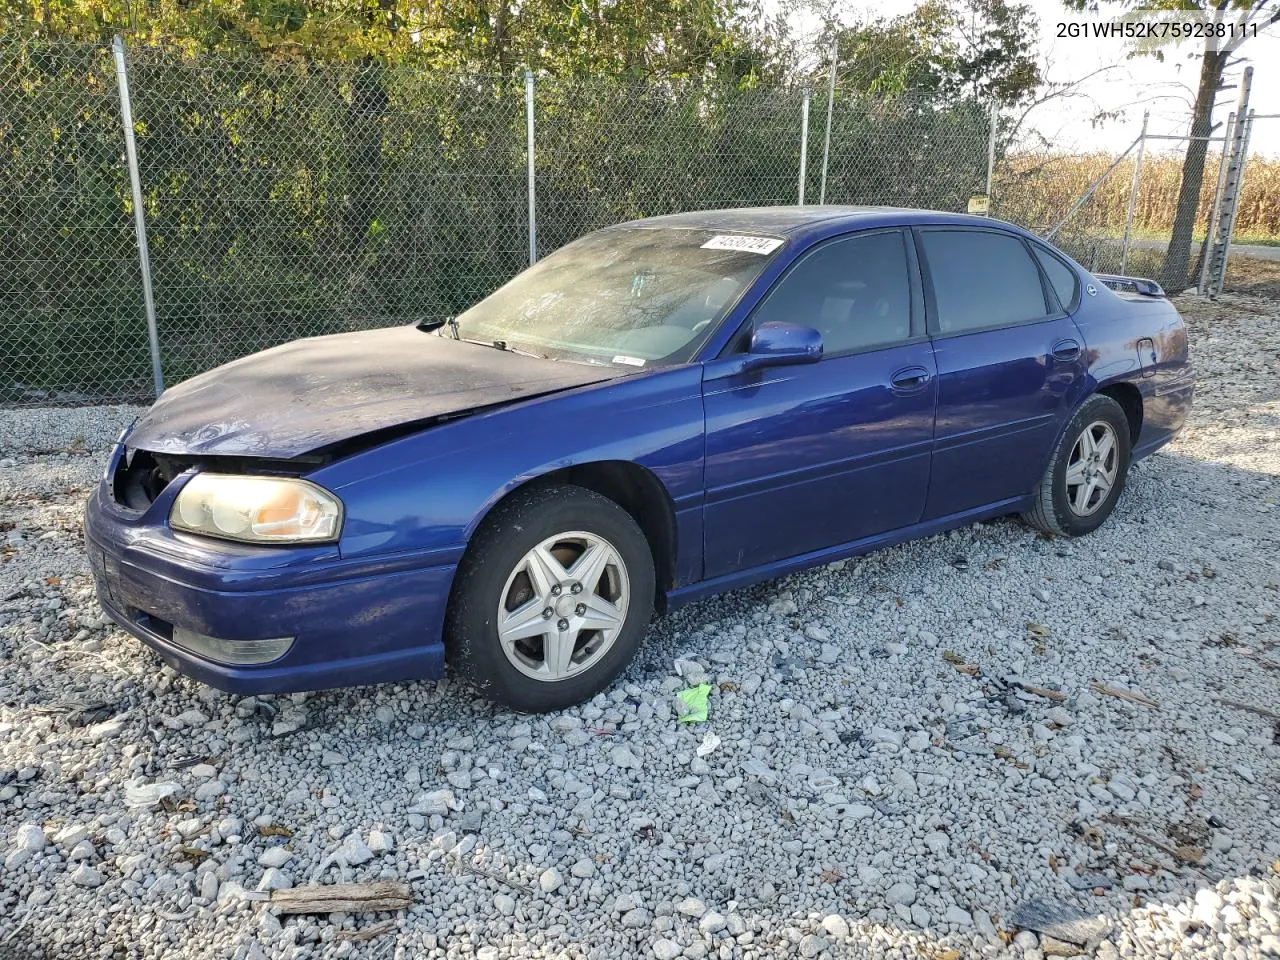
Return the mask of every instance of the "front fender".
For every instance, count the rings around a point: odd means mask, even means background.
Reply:
[[[700,366],[693,364],[610,381],[455,420],[360,452],[309,474],[309,478],[340,495],[347,514],[339,546],[343,558],[424,551],[455,550],[459,559],[472,534],[489,510],[511,490],[543,475],[572,466],[599,461],[624,461],[639,464],[658,478],[670,497],[679,521],[694,522],[702,499],[703,421]],[[681,537],[681,542],[700,547],[701,536]]]

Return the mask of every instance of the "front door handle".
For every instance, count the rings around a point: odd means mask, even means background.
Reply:
[[[1055,343],[1052,349],[1052,356],[1057,360],[1064,362],[1071,362],[1076,360],[1080,357],[1082,350],[1080,343],[1073,339],[1064,339]]]
[[[927,368],[920,366],[911,366],[896,371],[890,378],[891,385],[894,392],[901,394],[909,394],[918,392],[926,387],[930,381],[932,375]]]

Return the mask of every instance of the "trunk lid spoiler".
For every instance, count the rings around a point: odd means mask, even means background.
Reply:
[[[1161,286],[1154,280],[1143,278],[1118,275],[1094,274],[1095,278],[1113,291],[1123,293],[1134,293],[1145,296],[1161,298],[1165,297],[1165,293]]]

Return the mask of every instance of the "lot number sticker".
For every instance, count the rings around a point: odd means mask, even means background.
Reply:
[[[782,245],[783,241],[777,238],[741,235],[716,235],[700,246],[704,249],[714,249],[747,252],[763,255],[769,254]]]

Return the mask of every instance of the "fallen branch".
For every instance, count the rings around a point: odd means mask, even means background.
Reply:
[[[1129,831],[1135,837],[1153,846],[1162,851],[1178,862],[1191,865],[1198,864],[1203,857],[1203,850],[1193,846],[1173,846],[1162,841],[1157,838],[1134,829],[1130,826]]]
[[[1280,662],[1275,661],[1251,651],[1240,649],[1236,649],[1238,654],[1256,662],[1265,669],[1275,671],[1280,670]]]
[[[1219,702],[1226,706],[1234,708],[1273,720],[1280,720],[1280,713],[1275,712],[1268,709],[1241,702],[1220,698]]]
[[[1097,693],[1110,696],[1147,707],[1158,708],[1160,704],[1137,692],[1114,688],[1096,681],[1090,683],[1090,689]]]
[[[370,940],[394,930],[396,926],[396,920],[387,919],[356,930],[340,930],[335,937],[340,940],[361,941]]]
[[[1210,882],[1214,882],[1199,865],[1204,855],[1204,850],[1190,845],[1174,846],[1134,828],[1131,818],[1114,815],[1107,815],[1102,818],[1105,822],[1122,827],[1135,838],[1152,846],[1166,854],[1174,861],[1175,867],[1182,866],[1191,869]]]
[[[532,896],[536,894],[533,888],[497,872],[472,864],[464,864],[462,869],[475,875],[482,876],[504,884]]]
[[[272,891],[270,902],[284,914],[300,914],[311,913],[324,914],[338,912],[355,913],[409,909],[413,902],[411,888],[406,884],[389,881],[378,881],[358,884],[321,884]]]
[[[1068,695],[1062,692],[1032,685],[1018,681],[1016,685],[1025,692],[1059,703],[1068,701]]]

